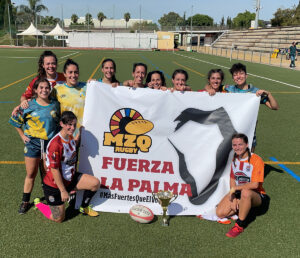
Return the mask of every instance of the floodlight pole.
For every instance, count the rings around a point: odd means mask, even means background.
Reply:
[[[62,17],[61,24],[62,30],[64,27],[63,14],[63,5],[61,5],[61,13]],[[66,36],[62,36],[62,45],[64,48],[64,37]]]
[[[9,3],[7,0],[8,14],[8,18],[9,26],[10,40],[10,45],[12,45],[12,35],[11,30],[10,15],[10,8]]]
[[[89,10],[89,6],[88,8],[88,27],[87,25],[88,29],[88,47],[90,47],[90,43],[89,34],[89,29],[90,19]]]
[[[113,3],[113,48],[115,51],[115,6]]]
[[[35,18],[36,30],[36,34],[37,40],[36,47],[38,47],[38,35],[37,22],[37,13],[35,13]]]
[[[192,4],[191,11],[191,24],[190,27],[191,25],[190,29],[191,31],[190,38],[191,50],[192,52],[192,40],[193,26],[193,6]]]
[[[140,21],[139,22],[139,49],[141,47],[140,43],[140,39],[141,27],[141,5],[138,7],[140,7],[139,10]]]
[[[260,0],[256,0],[256,8],[255,6],[256,12],[255,23],[254,28],[257,29],[258,27],[259,14],[260,6]]]

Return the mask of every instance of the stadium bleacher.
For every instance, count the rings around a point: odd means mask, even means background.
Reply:
[[[270,52],[277,48],[281,49],[289,47],[293,41],[300,41],[300,27],[282,27],[280,28],[259,29],[255,30],[235,31],[229,31],[223,34],[213,46],[214,48],[218,48],[229,49],[233,47],[238,50],[249,51],[253,51]]]

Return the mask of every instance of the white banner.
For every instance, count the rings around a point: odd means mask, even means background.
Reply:
[[[249,146],[251,146],[256,123],[260,100],[255,94],[228,94],[218,93],[212,97],[204,92],[176,92],[120,87],[115,88],[98,82],[93,82],[88,85],[83,121],[84,129],[81,142],[79,171],[95,175],[101,182],[102,186],[95,196],[92,201],[95,210],[102,211],[127,213],[133,204],[141,204],[147,206],[156,214],[162,214],[162,209],[152,196],[152,192],[160,190],[169,190],[179,196],[169,207],[168,213],[172,215],[183,215],[214,214],[216,205],[229,190],[229,175],[232,156],[231,145],[231,137],[234,132],[245,133],[249,138]]]

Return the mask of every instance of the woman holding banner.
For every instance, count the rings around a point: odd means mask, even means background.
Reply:
[[[133,80],[127,80],[123,82],[123,86],[126,86],[138,88],[145,88],[144,80],[146,76],[147,72],[147,65],[143,63],[134,63],[133,66],[133,70],[132,74]]]
[[[232,238],[236,237],[243,232],[246,225],[246,219],[251,208],[261,206],[266,199],[266,194],[262,186],[264,179],[264,161],[257,155],[250,152],[248,145],[248,139],[246,135],[242,134],[234,134],[232,137],[232,147],[234,151],[234,157],[231,164],[230,185],[230,191],[221,201],[218,205],[216,211],[216,215],[221,218],[231,217],[237,213],[238,218],[233,228],[225,234],[227,236]]]
[[[165,90],[167,89],[166,84],[165,78],[163,73],[162,72],[157,70],[158,71],[152,71],[148,73],[146,80],[146,86],[153,89],[158,89]]]
[[[101,82],[112,85],[112,87],[115,87],[120,85],[120,82],[116,79],[115,75],[116,71],[116,66],[115,61],[109,58],[104,60],[103,59],[102,65],[101,63],[102,68],[101,70],[103,74],[103,78],[99,79],[99,82]]]
[[[207,92],[211,95],[210,92],[207,91],[206,87],[210,87],[214,90],[214,94],[217,92],[224,92],[224,85],[222,84],[224,79],[224,72],[220,69],[211,69],[208,73],[207,78],[208,82],[208,86],[205,87],[205,89],[197,91],[200,92]]]
[[[173,72],[172,77],[173,91],[191,91],[191,87],[186,85],[187,79],[188,81],[188,73],[184,70],[182,69],[178,69]]]

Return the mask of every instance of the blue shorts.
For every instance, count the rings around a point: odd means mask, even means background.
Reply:
[[[28,157],[37,158],[42,158],[42,154],[46,151],[47,143],[48,145],[49,140],[44,140],[39,138],[29,137],[27,137],[31,140],[25,144],[24,151],[24,156]]]

